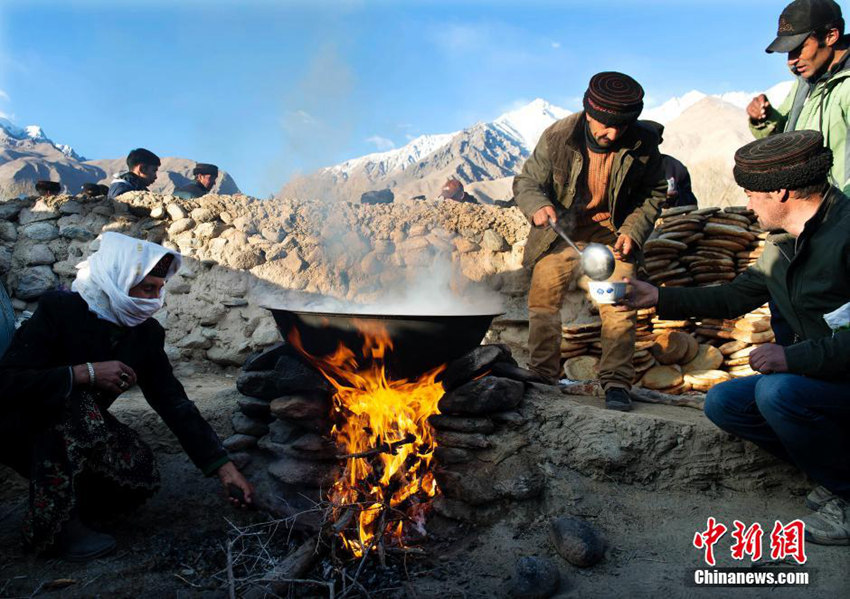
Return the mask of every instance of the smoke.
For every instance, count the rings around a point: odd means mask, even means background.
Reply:
[[[471,280],[464,276],[455,243],[458,236],[437,227],[432,223],[399,223],[400,205],[393,206],[396,210],[380,213],[378,208],[316,203],[323,209],[317,239],[319,245],[308,252],[311,269],[301,275],[323,280],[322,290],[337,284],[333,293],[311,294],[307,293],[275,292],[265,294],[259,303],[291,310],[360,314],[399,315],[452,315],[495,314],[502,311],[502,299],[500,294],[485,284]]]

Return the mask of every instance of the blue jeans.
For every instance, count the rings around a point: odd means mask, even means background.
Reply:
[[[778,457],[794,464],[816,482],[836,494],[850,501],[850,381],[827,381],[791,374],[758,375],[732,380],[715,386],[707,393],[704,410],[708,418],[723,430],[754,443]]]

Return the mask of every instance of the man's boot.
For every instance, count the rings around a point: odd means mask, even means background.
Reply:
[[[62,526],[56,537],[54,546],[60,557],[69,561],[86,561],[107,555],[115,549],[116,545],[115,538],[107,534],[97,532],[85,526],[75,515]]]
[[[626,412],[632,410],[632,402],[630,394],[626,389],[617,387],[606,389],[605,394],[605,403],[607,409]]]
[[[814,513],[801,519],[805,525],[806,540],[815,544],[832,545],[850,545],[850,502],[838,496],[834,496]]]

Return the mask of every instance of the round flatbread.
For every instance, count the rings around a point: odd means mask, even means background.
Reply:
[[[771,329],[770,319],[768,318],[763,317],[756,319],[750,319],[744,318],[737,321],[735,325],[735,328],[741,331],[753,333],[760,333]]]
[[[660,216],[665,219],[669,217],[689,213],[697,210],[697,205],[689,205],[687,206],[681,206],[670,208],[666,208],[662,210]]]
[[[601,330],[601,320],[588,323],[573,323],[568,325],[562,326],[562,332],[573,335],[593,332],[597,332]]]
[[[706,238],[697,242],[697,246],[703,248],[720,248],[730,250],[733,254],[746,248],[746,243],[733,241],[726,239],[710,238]]]
[[[717,348],[723,356],[730,356],[736,352],[743,349],[747,347],[747,344],[741,341],[735,340],[724,343]]]
[[[755,217],[755,213],[751,210],[743,206],[729,206],[724,209],[724,212],[735,214],[740,214]]]
[[[689,334],[678,331],[666,331],[657,335],[655,345],[650,350],[657,361],[663,365],[669,365],[679,363],[689,350]]]
[[[707,344],[700,344],[696,356],[691,360],[682,366],[683,372],[689,373],[697,371],[718,369],[723,363],[724,357],[718,348],[712,346]]]
[[[741,331],[736,328],[733,332],[733,338],[749,344],[759,344],[774,341],[774,332],[769,328],[762,332],[751,332]]]
[[[595,380],[598,376],[598,368],[599,362],[598,358],[591,356],[574,357],[567,360],[564,366],[564,372],[567,378],[574,380]]]
[[[649,339],[647,340],[635,341],[635,351],[648,350],[654,345],[654,339]]]
[[[706,236],[701,232],[697,232],[685,238],[681,239],[682,243],[685,243],[689,245],[698,241],[704,238]]]
[[[564,338],[562,338],[560,345],[560,349],[562,352],[566,352],[578,350],[587,348],[588,344],[583,342],[574,342]]]
[[[687,336],[688,342],[688,348],[685,354],[682,358],[679,364],[683,364],[689,362],[695,358],[698,354],[700,345],[696,339],[692,335],[688,334]]]
[[[645,250],[650,251],[654,249],[659,249],[681,251],[686,250],[688,246],[685,244],[678,241],[666,239],[651,239],[645,243]]]
[[[728,355],[726,359],[731,359],[748,358],[751,353],[757,348],[761,345],[749,345]]]
[[[659,389],[670,388],[679,385],[683,382],[683,375],[675,366],[666,366],[662,365],[650,368],[646,373],[642,379],[643,386],[649,389]]]
[[[728,368],[731,367],[741,366],[745,365],[749,365],[749,359],[748,355],[743,357],[737,358],[732,359],[728,358],[724,361],[723,366]]]
[[[692,213],[694,215],[711,215],[720,212],[722,209],[719,207],[707,207],[705,208],[701,208],[697,210]]]

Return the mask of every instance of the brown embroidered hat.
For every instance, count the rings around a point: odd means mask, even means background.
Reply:
[[[764,192],[782,189],[796,189],[826,181],[833,159],[832,151],[824,146],[824,138],[820,132],[809,130],[801,130],[773,135],[750,143],[737,150],[734,157],[735,164],[733,172],[737,184],[747,190]]]
[[[601,72],[592,77],[583,99],[583,107],[587,114],[594,119],[608,126],[628,125],[636,120],[643,109],[644,90],[639,83],[627,75],[617,72]]]
[[[843,30],[843,20],[840,6],[832,0],[795,0],[787,6],[780,15],[776,39],[765,49],[767,53],[779,52],[788,53],[797,49],[812,33],[829,25],[838,26]]]
[[[161,258],[148,274],[148,276],[153,276],[162,278],[166,278],[170,268],[175,258],[174,254],[168,253]]]

